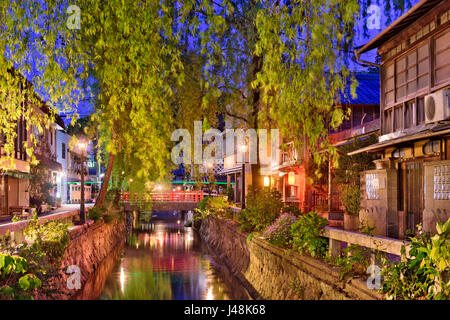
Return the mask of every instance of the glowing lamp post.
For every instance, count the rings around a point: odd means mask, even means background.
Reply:
[[[270,185],[270,178],[267,176],[265,176],[264,179],[264,187],[269,187]]]
[[[84,162],[87,149],[88,143],[84,141],[79,141],[78,144],[78,148],[80,152],[81,161],[80,171],[81,171],[80,175],[81,185],[80,214],[80,221],[81,225],[86,223],[85,208],[85,201],[84,170]]]
[[[249,147],[245,144],[239,146],[240,152],[244,154],[242,165],[241,182],[242,195],[241,196],[241,208],[244,209],[245,207],[245,153],[247,152],[248,148]]]

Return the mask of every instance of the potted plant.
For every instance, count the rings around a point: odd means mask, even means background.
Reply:
[[[359,227],[359,221],[360,199],[360,187],[356,183],[352,185],[343,185],[342,187],[341,200],[343,205],[345,209],[344,216],[344,229],[351,231],[358,231]]]

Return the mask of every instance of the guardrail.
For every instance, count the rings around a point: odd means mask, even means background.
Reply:
[[[178,191],[160,192],[144,193],[123,191],[121,194],[121,202],[143,202],[147,201],[160,202],[197,202],[203,199],[203,191]]]
[[[409,242],[381,236],[372,236],[358,232],[344,230],[333,227],[326,226],[322,232],[323,236],[329,239],[329,247],[330,255],[334,257],[340,255],[343,241],[349,245],[354,244],[374,250],[399,256],[401,256],[401,249],[404,244],[405,248],[405,252],[407,256],[409,254],[410,246]]]
[[[0,225],[0,236],[10,232],[11,239],[11,243],[15,244],[19,244],[23,243],[25,238],[24,231],[28,226],[30,219],[16,222],[7,223]],[[38,220],[38,224],[44,224],[44,223],[57,220],[62,222],[71,223],[74,216],[79,216],[79,210],[70,210],[68,211],[60,212],[39,217]],[[86,207],[86,214],[88,210]]]

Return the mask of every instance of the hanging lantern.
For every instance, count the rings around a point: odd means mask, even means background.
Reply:
[[[289,172],[288,177],[288,184],[290,185],[294,185],[295,183],[295,173],[293,172]]]
[[[270,184],[270,178],[267,176],[265,176],[264,179],[264,187],[268,187]]]

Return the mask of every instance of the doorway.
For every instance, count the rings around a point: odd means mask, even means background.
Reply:
[[[422,218],[424,207],[424,180],[423,161],[417,161],[405,163],[405,177],[404,194],[406,214],[406,227],[410,230],[414,231],[417,225],[422,222]]]

